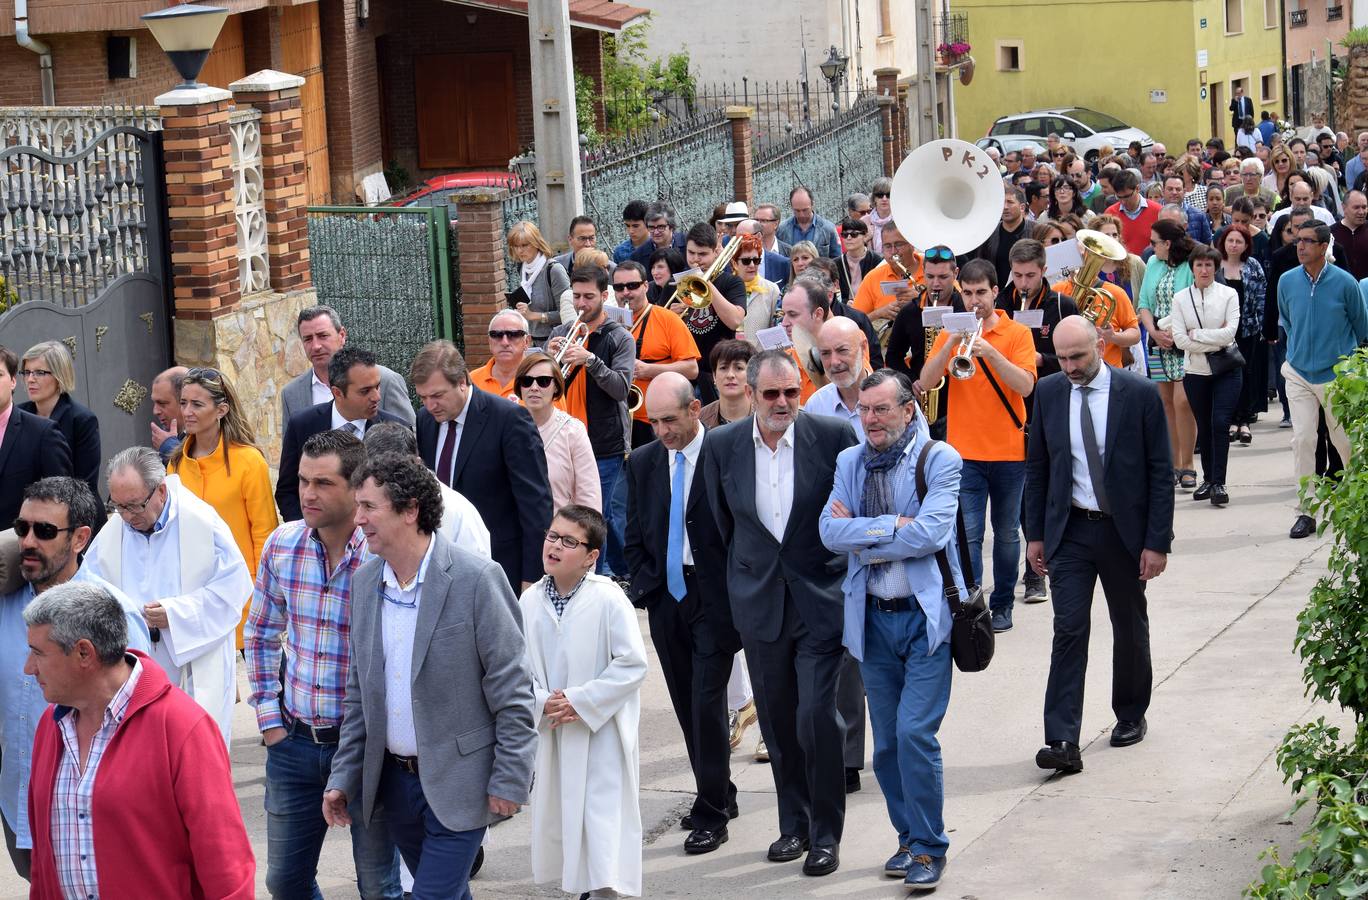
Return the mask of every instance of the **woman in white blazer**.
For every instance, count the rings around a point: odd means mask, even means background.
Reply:
[[[1214,507],[1229,503],[1226,480],[1229,445],[1229,428],[1241,393],[1243,365],[1214,376],[1206,354],[1220,351],[1235,342],[1239,324],[1240,304],[1238,293],[1231,287],[1215,282],[1215,275],[1221,262],[1218,250],[1199,244],[1189,258],[1195,283],[1174,296],[1169,322],[1175,345],[1185,353],[1183,386],[1197,426],[1197,437],[1203,470],[1203,481],[1193,495],[1194,500],[1209,499]]]

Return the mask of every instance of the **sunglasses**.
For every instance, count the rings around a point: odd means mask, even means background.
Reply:
[[[759,265],[762,260],[760,257],[737,257],[737,262],[743,265]]]
[[[943,246],[939,246],[928,249],[925,253],[925,261],[931,261],[952,262],[956,258],[949,248]]]
[[[615,290],[635,291],[641,287],[645,282],[641,280],[635,280],[631,281],[617,282],[613,285]]]
[[[585,542],[573,537],[548,530],[545,534],[545,543],[552,544],[558,543],[567,550],[573,550],[581,546]]]
[[[890,196],[889,192],[880,191],[872,193],[872,198],[877,200],[887,198]]]
[[[58,534],[65,532],[74,532],[78,526],[60,528],[52,523],[42,522],[30,522],[21,518],[17,518],[12,522],[12,527],[17,537],[24,538],[32,531],[39,540],[48,541],[55,539]]]
[[[766,389],[760,392],[762,397],[768,402],[774,402],[778,400],[781,395],[786,399],[791,401],[799,398],[801,394],[801,389],[797,387],[792,387],[783,389]]]
[[[489,330],[488,337],[492,340],[497,341],[506,340],[510,341],[519,340],[526,336],[527,332],[523,330]]]
[[[217,369],[206,367],[196,367],[188,370],[184,376],[184,380],[189,381],[202,381],[208,383],[221,383],[222,379],[222,375]]]
[[[550,388],[554,382],[554,377],[551,375],[524,375],[518,378],[518,386],[524,388],[529,388],[535,385],[541,388]]]

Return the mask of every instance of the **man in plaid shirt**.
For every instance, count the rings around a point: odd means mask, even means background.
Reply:
[[[339,430],[315,434],[304,443],[298,472],[302,521],[283,525],[268,538],[262,557],[244,638],[253,707],[266,744],[267,888],[275,897],[317,896],[316,873],[321,846],[328,828],[319,805],[338,745],[349,658],[349,633],[352,575],[367,557],[365,537],[354,523],[355,501],[348,479],[366,455],[359,439]],[[399,900],[398,855],[381,811],[366,826],[361,815],[352,816],[351,833],[359,893],[364,900]],[[281,687],[281,659],[288,644]]]

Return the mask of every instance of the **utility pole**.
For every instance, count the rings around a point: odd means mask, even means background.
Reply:
[[[933,14],[933,0],[916,0],[917,66],[915,101],[918,107],[914,112],[916,127],[915,139],[917,146],[938,139],[936,105],[935,72],[936,45],[935,22]]]
[[[570,219],[583,213],[583,199],[579,139],[576,111],[568,6],[563,0],[531,0],[528,7],[531,60],[533,117],[539,227],[548,240],[557,246],[567,238]]]

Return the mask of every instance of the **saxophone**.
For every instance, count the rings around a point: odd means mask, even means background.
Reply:
[[[921,402],[923,412],[929,425],[937,421],[940,411],[940,393],[947,381],[943,374],[938,383],[933,387],[926,389]],[[933,345],[943,328],[939,326],[924,327],[924,346],[923,365],[930,359]],[[940,305],[940,290],[928,290],[929,306],[935,307]]]

